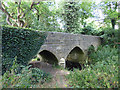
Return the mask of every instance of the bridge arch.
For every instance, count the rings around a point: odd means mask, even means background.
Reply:
[[[82,63],[81,63],[84,58],[84,54],[85,55],[83,51],[80,47],[76,46],[73,48],[72,49],[69,53],[66,58],[66,62],[64,63],[67,65],[65,65],[68,70],[73,70],[73,68],[76,68],[80,70],[82,69]]]
[[[43,51],[39,52],[38,56],[40,59],[40,61],[42,61],[46,62],[50,64],[53,64],[58,65],[58,60],[55,54],[47,50],[41,50]]]
[[[83,59],[84,55],[84,51],[78,46],[76,46],[70,50],[66,57],[66,60],[75,62],[79,62]]]
[[[87,48],[90,49],[88,48],[93,47],[95,51],[97,50],[98,46],[96,44],[92,44]]]

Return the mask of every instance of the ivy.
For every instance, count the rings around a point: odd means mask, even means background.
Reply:
[[[44,32],[39,32],[32,30],[28,29],[18,28],[14,27],[2,26],[2,68],[3,72],[9,69],[12,65],[14,59],[17,55],[17,63],[24,65],[27,65],[30,60],[36,55],[42,44],[43,44],[47,34]]]

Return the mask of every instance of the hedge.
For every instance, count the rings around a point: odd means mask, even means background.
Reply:
[[[2,69],[3,73],[4,71],[9,69],[11,67],[15,57],[17,57],[17,63],[24,65],[27,65],[30,60],[36,55],[44,41],[47,35],[45,32],[40,32],[33,30],[22,28],[15,27],[1,26],[2,28]]]

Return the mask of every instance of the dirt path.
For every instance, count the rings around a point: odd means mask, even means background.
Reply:
[[[49,83],[47,82],[42,85],[39,85],[43,88],[67,88],[68,87],[66,77],[65,79],[65,75],[69,74],[69,72],[64,70],[55,69],[52,71],[55,71],[51,73],[50,71],[50,73],[53,77],[51,81]]]
[[[39,87],[44,88],[67,88],[68,87],[66,77],[65,79],[65,75],[68,75],[70,72],[66,70],[62,69],[55,68],[51,65],[47,63],[41,62],[43,63],[39,62],[34,62],[34,66],[36,66],[42,70],[47,73],[50,73],[52,76],[52,80],[49,82],[45,82],[45,83],[41,85],[39,83]]]

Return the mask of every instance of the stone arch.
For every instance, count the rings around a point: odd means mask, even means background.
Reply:
[[[66,62],[65,65],[66,63],[66,68],[70,69],[68,70],[73,70],[73,68],[77,68],[81,70],[82,69],[82,65],[84,62],[83,63],[84,59],[84,55],[85,55],[82,49],[77,46],[73,48],[72,49],[69,53],[66,58]]]
[[[58,60],[56,56],[54,56],[56,55],[51,52],[47,50],[41,50],[43,51],[39,52],[38,56],[40,59],[40,61],[42,61],[46,62],[50,64],[52,64],[55,65],[53,64],[58,65]]]
[[[92,44],[88,47],[92,47],[90,46],[94,47],[95,52],[96,51],[98,47],[96,44]]]
[[[71,49],[65,58],[67,58],[65,59],[71,61],[75,62],[79,62],[81,57],[84,56],[84,52],[80,47],[76,46],[75,47]]]

